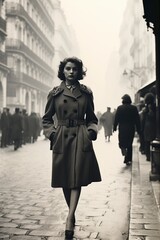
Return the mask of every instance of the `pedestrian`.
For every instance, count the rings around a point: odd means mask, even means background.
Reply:
[[[5,107],[4,106],[3,111],[1,115],[1,148],[3,148],[7,147],[8,143],[8,137],[9,123],[9,119],[7,113],[7,108]]]
[[[141,154],[145,154],[145,142],[144,137],[144,133],[141,129],[140,141],[139,152],[140,150]],[[142,126],[143,122],[142,124],[143,118],[143,113],[145,106],[144,100],[141,100],[140,104],[139,105],[139,112],[141,125],[142,128]]]
[[[10,113],[10,109],[8,108],[6,108],[8,121],[8,126],[7,141],[7,145],[12,145],[13,144],[12,137],[12,114]]]
[[[101,125],[103,126],[104,130],[105,141],[108,142],[106,141],[110,142],[110,138],[112,134],[113,128],[113,115],[111,111],[111,108],[109,107],[107,107],[107,111],[103,113],[101,117],[100,118]]]
[[[38,120],[37,116],[35,112],[31,112],[31,114],[29,116],[29,132],[30,138],[29,136],[30,140],[30,143],[35,143],[37,141],[38,135],[38,131],[39,125],[38,127],[39,123],[38,125]]]
[[[144,106],[143,110],[141,114],[142,118],[142,133],[144,137],[145,153],[147,162],[148,161],[150,161],[150,145],[152,141],[156,138],[156,111],[155,96],[151,93],[147,93],[144,98],[145,104],[145,108]]]
[[[27,111],[26,109],[22,109],[22,116],[23,128],[22,143],[23,144],[25,145],[28,141],[29,126],[29,120],[28,116]]]
[[[16,150],[20,147],[21,147],[22,136],[23,130],[23,120],[21,115],[20,110],[19,108],[15,108],[15,112],[12,117],[12,136],[14,144],[14,150]]]
[[[58,73],[58,78],[62,81],[60,85],[56,87],[49,93],[44,115],[42,119],[43,127],[45,135],[50,139],[53,159],[52,164],[52,187],[61,187],[63,190],[64,197],[69,208],[68,215],[66,221],[65,235],[66,239],[72,239],[74,234],[75,214],[81,191],[81,186],[86,186],[92,182],[97,182],[101,181],[100,171],[93,147],[92,141],[96,140],[97,136],[97,125],[98,121],[94,111],[93,95],[91,90],[84,85],[79,83],[79,80],[82,80],[86,74],[81,60],[75,57],[69,57],[60,62]],[[53,117],[56,114],[57,121],[57,128],[54,127]]]
[[[125,94],[122,98],[122,105],[118,106],[117,111],[116,109],[114,124],[113,130],[116,131],[118,126],[119,135],[118,133],[119,145],[123,156],[125,156],[124,161],[124,162],[126,165],[130,165],[132,162],[132,145],[135,133],[136,130],[139,135],[140,135],[141,131],[140,122],[140,118],[137,107],[131,104],[132,102],[130,96],[127,94]]]

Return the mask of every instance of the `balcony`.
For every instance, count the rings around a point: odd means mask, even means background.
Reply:
[[[0,63],[1,63],[7,66],[7,56],[5,52],[0,51]]]
[[[9,74],[8,75],[8,83],[11,83],[12,82],[27,86],[35,89],[39,90],[40,92],[47,93],[50,91],[50,86],[48,86],[41,82],[27,75],[27,74],[16,71],[11,70]]]
[[[6,15],[9,15],[17,17],[17,16],[21,18],[26,22],[27,22],[31,29],[35,32],[36,32],[40,39],[44,42],[45,46],[49,46],[48,47],[54,54],[54,48],[50,41],[48,39],[37,25],[32,19],[21,5],[17,3],[11,2],[12,3],[7,3],[6,6]]]
[[[1,16],[0,19],[0,32],[1,32],[6,36],[7,35],[6,30],[6,20],[4,20]]]
[[[49,74],[54,75],[54,72],[52,68],[48,65],[47,65],[45,61],[44,61],[39,57],[31,50],[21,41],[17,39],[6,39],[6,51],[11,52],[11,51],[13,52],[20,53],[24,55],[32,61],[36,63],[38,65],[44,70],[48,72]]]

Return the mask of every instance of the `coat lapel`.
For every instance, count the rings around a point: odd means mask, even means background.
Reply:
[[[61,88],[62,86],[64,90],[63,93],[63,95],[68,96],[73,98],[77,98],[81,96],[82,94],[80,90],[79,83],[77,86],[73,91],[73,92],[69,89],[67,88],[64,82],[61,84]]]

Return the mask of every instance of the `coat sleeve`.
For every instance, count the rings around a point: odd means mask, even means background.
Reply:
[[[53,135],[56,131],[56,129],[54,123],[53,117],[55,114],[54,100],[55,100],[53,96],[54,95],[49,94],[48,96],[47,103],[45,109],[45,113],[43,117],[42,118],[42,123],[44,135],[51,140],[51,135]]]
[[[119,123],[119,107],[118,107],[115,114],[114,118],[113,127],[113,131],[116,131],[117,129],[117,127]]]
[[[97,135],[98,131],[98,128],[97,123],[98,125],[98,120],[94,112],[94,108],[93,95],[92,93],[88,94],[87,95],[88,99],[87,104],[86,115],[86,119],[87,129],[89,130],[93,130]]]

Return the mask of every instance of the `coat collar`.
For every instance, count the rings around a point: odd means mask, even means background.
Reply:
[[[65,82],[63,82],[60,84],[60,88],[64,89],[63,90],[63,95],[68,96],[73,98],[77,98],[81,96],[82,94],[80,90],[80,85],[78,82],[76,89],[75,87],[74,92],[71,92],[71,90],[69,90],[66,86]]]

